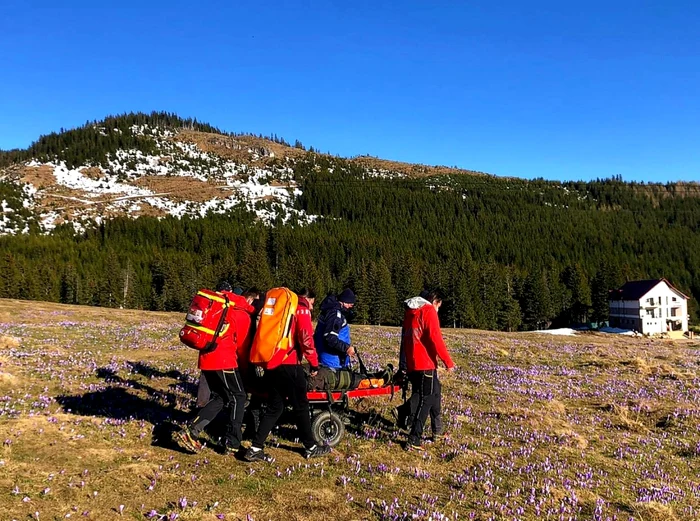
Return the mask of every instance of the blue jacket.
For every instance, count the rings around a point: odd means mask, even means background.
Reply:
[[[346,353],[350,345],[350,330],[341,305],[335,296],[331,295],[325,298],[320,307],[321,311],[314,335],[314,341],[319,357],[319,364],[334,369],[349,367],[350,359]]]

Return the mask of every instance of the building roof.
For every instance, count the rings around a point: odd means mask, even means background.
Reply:
[[[678,293],[685,298],[688,299],[690,298],[674,287],[669,281],[664,278],[659,279],[654,279],[635,281],[627,281],[621,288],[610,291],[610,300],[639,300],[661,282],[665,282],[670,288]]]

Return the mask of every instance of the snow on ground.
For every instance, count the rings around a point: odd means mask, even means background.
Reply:
[[[51,194],[66,201],[66,206],[73,208],[72,216],[60,215],[60,208],[42,212],[38,217],[40,228],[49,233],[64,219],[72,223],[76,231],[80,232],[107,215],[127,215],[136,217],[143,211],[146,204],[178,219],[184,216],[203,217],[209,213],[225,213],[240,206],[255,214],[261,222],[270,225],[279,218],[285,223],[293,219],[302,224],[312,223],[319,217],[294,208],[294,202],[302,193],[293,180],[294,161],[286,158],[285,164],[270,168],[256,167],[230,161],[222,157],[199,150],[195,144],[172,140],[174,133],[161,129],[150,129],[145,126],[134,126],[131,130],[134,134],[148,136],[155,140],[157,153],[146,154],[139,150],[119,150],[109,157],[104,168],[86,165],[70,169],[64,162],[40,163],[34,160],[25,165],[30,167],[51,166],[56,185],[83,192],[84,196],[74,197]],[[144,176],[172,176],[189,178],[203,182],[213,182],[221,188],[221,196],[204,201],[173,201],[167,193],[156,193],[146,188],[135,186],[132,182]],[[22,187],[25,195],[23,202],[24,208],[36,208],[36,199],[43,194],[28,182]],[[0,235],[19,232],[9,225],[7,217],[3,216],[0,222]],[[97,168],[102,172],[96,180],[94,169],[88,177],[84,172],[88,167]],[[177,193],[178,200],[187,194]]]
[[[106,174],[101,178],[97,180],[85,176],[81,171],[86,167],[80,167],[76,169],[70,169],[62,162],[55,164],[49,163],[43,164],[32,161],[26,166],[49,166],[53,167],[53,174],[58,185],[86,192],[87,196],[94,198],[109,194],[148,195],[154,194],[149,190],[137,187],[124,183],[119,182],[115,176]]]
[[[0,235],[14,235],[18,232],[18,228],[17,224],[10,218],[12,213],[14,212],[7,204],[6,200],[2,200],[2,211],[0,214]]]
[[[560,329],[555,329],[541,330],[533,331],[533,333],[538,333],[555,335],[562,336],[576,336],[576,331],[570,328],[558,328]]]
[[[632,336],[636,336],[635,332],[631,330],[623,329],[612,327],[602,327],[597,331],[605,333]]]
[[[380,168],[379,169],[374,168],[365,172],[366,177],[371,178],[393,179],[398,178],[407,178],[406,174],[399,172],[391,171],[387,169]]]

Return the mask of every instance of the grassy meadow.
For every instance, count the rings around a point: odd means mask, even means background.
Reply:
[[[197,385],[196,352],[180,345],[177,335],[183,315],[0,300],[0,520],[114,519],[235,520],[375,519],[380,520],[687,520],[700,518],[700,342],[635,338],[590,333],[569,337],[522,333],[445,330],[445,337],[459,370],[443,375],[443,409],[448,439],[428,445],[424,454],[402,451],[404,436],[393,429],[391,411],[401,399],[377,398],[351,404],[361,423],[350,426],[343,441],[327,458],[303,460],[291,429],[282,428],[269,439],[272,461],[250,464],[222,454],[214,439],[198,456],[184,453],[171,443],[172,430],[189,417]],[[353,339],[370,366],[396,363],[399,341],[397,328],[353,327]]]

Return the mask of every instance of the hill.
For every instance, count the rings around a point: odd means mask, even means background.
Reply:
[[[443,411],[449,436],[445,441],[428,444],[426,454],[406,453],[399,447],[403,436],[393,431],[390,413],[399,397],[350,403],[355,415],[343,442],[324,460],[304,461],[292,432],[282,428],[270,445],[273,462],[248,464],[220,454],[215,440],[197,457],[179,452],[169,440],[174,421],[184,421],[193,405],[197,353],[177,343],[181,314],[105,309],[0,299],[0,490],[0,507],[6,519],[100,519],[262,520],[324,518],[395,520],[460,519],[630,519],[660,521],[693,519],[700,508],[698,366],[699,347],[696,343],[587,334],[572,337],[459,330],[447,332],[445,338],[459,368],[455,373],[444,375]],[[395,361],[399,340],[396,328],[354,327],[355,342],[373,366]]]
[[[299,142],[294,148],[281,138],[227,134],[211,126],[164,113],[122,115],[88,123],[79,128],[43,136],[26,150],[0,152],[0,180],[5,182],[5,192],[11,191],[8,182],[17,188],[2,206],[6,214],[0,224],[0,233],[18,233],[35,223],[41,231],[49,231],[63,223],[69,223],[78,231],[106,219],[124,216],[135,218],[145,215],[160,217],[189,215],[202,217],[209,212],[223,213],[234,207],[242,207],[257,213],[258,218],[269,224],[280,211],[285,221],[291,213],[304,220],[304,214],[293,211],[289,200],[301,194],[294,176],[294,166],[308,154]],[[360,156],[348,162],[366,170],[368,175],[399,176],[420,176],[455,173],[456,169],[408,164]]]
[[[280,138],[225,133],[214,126],[165,113],[119,115],[40,138],[29,149],[0,153],[0,248],[0,297],[159,310],[184,310],[197,287],[212,286],[222,277],[242,286],[313,286],[320,295],[350,286],[358,293],[357,323],[398,324],[403,299],[418,293],[423,286],[438,286],[445,292],[444,325],[510,331],[607,319],[607,292],[628,280],[666,277],[692,298],[690,311],[693,320],[699,320],[696,302],[700,295],[700,207],[696,183],[657,185],[626,183],[617,178],[565,183],[499,177],[463,170],[407,164],[365,156],[343,159]]]

